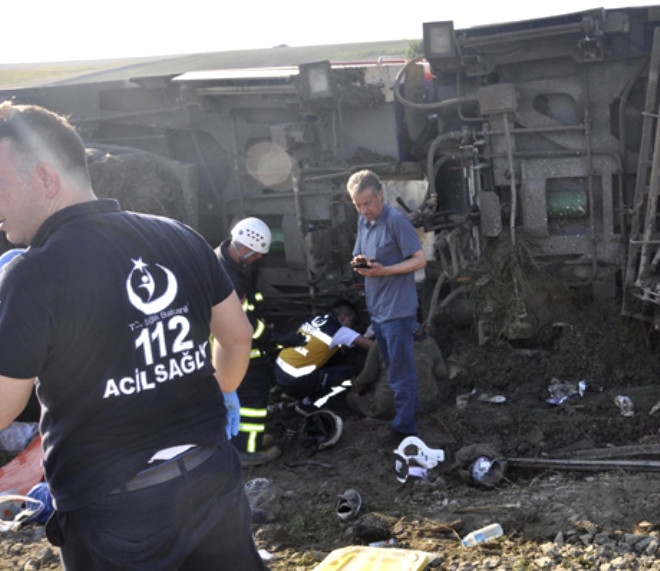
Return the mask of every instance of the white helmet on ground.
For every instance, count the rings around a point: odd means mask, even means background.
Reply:
[[[258,218],[252,217],[248,217],[235,224],[231,231],[231,236],[232,240],[241,244],[260,254],[268,254],[271,242],[271,232],[267,224]]]

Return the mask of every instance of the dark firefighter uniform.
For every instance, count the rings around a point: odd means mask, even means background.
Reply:
[[[254,330],[248,370],[237,392],[240,402],[240,419],[239,434],[231,440],[240,452],[255,453],[263,448],[262,443],[266,420],[270,388],[272,384],[275,347],[270,330],[260,314],[260,304],[263,300],[262,294],[256,290],[257,264],[239,264],[231,258],[228,251],[230,240],[226,240],[215,250],[220,263],[229,275],[246,314]]]

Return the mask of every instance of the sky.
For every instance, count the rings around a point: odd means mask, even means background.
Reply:
[[[0,63],[28,63],[106,59],[268,48],[280,45],[300,46],[422,38],[422,22],[454,20],[454,29],[564,14],[597,8],[609,9],[626,6],[649,6],[654,2],[631,2],[608,0],[556,0],[549,2],[509,0],[417,0],[396,2],[384,0],[332,0],[324,2],[305,0],[185,0],[177,2],[158,0],[108,0],[104,2],[84,0],[32,0],[28,2],[8,1],[3,4],[3,24],[0,36]]]

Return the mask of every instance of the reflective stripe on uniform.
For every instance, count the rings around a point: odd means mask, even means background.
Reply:
[[[255,432],[257,433],[265,431],[265,425],[263,424],[243,423],[239,423],[239,432]]]
[[[240,416],[247,418],[265,418],[267,415],[267,408],[250,408],[240,407]]]
[[[276,360],[276,364],[286,373],[291,376],[295,378],[301,377],[309,374],[316,370],[317,366],[313,364],[303,367],[298,368],[294,367],[286,362],[279,355]]]
[[[265,419],[267,416],[267,408],[256,408],[240,407],[241,422],[239,424],[239,432],[247,434],[246,451],[250,453],[255,452],[257,447],[257,438],[260,433],[264,433],[266,429],[265,423],[247,422],[243,422],[244,419]]]
[[[263,334],[266,328],[265,323],[260,319],[256,319],[256,323],[253,334],[252,338],[256,339],[260,338]],[[255,312],[255,305],[249,302],[247,298],[242,302],[242,308],[245,313]],[[261,293],[256,293],[254,297],[256,301],[263,301],[263,297]]]
[[[248,434],[246,446],[246,452],[251,453],[256,452],[257,444],[257,439],[259,434],[265,432],[265,424],[241,423],[239,425],[239,432]]]
[[[257,441],[258,433],[256,432],[251,432],[248,437],[248,439],[246,445],[246,452],[251,453],[253,453],[257,451]]]
[[[257,320],[256,326],[255,326],[252,338],[257,339],[261,337],[261,336],[264,332],[266,328],[266,327],[263,321],[259,320]]]
[[[327,334],[320,330],[315,330],[309,331],[303,330],[303,332],[314,337],[319,340],[325,344],[329,346],[332,340],[332,336]]]

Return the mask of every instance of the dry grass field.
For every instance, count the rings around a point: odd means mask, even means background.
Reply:
[[[0,64],[0,89],[14,89],[59,84],[70,84],[103,81],[120,81],[135,77],[174,75],[186,72],[222,68],[240,68],[286,66],[325,60],[336,61],[374,60],[384,56],[407,56],[412,45],[419,44],[421,40],[393,40],[393,41],[296,47],[280,46],[268,49],[216,52],[136,58],[24,64]]]

